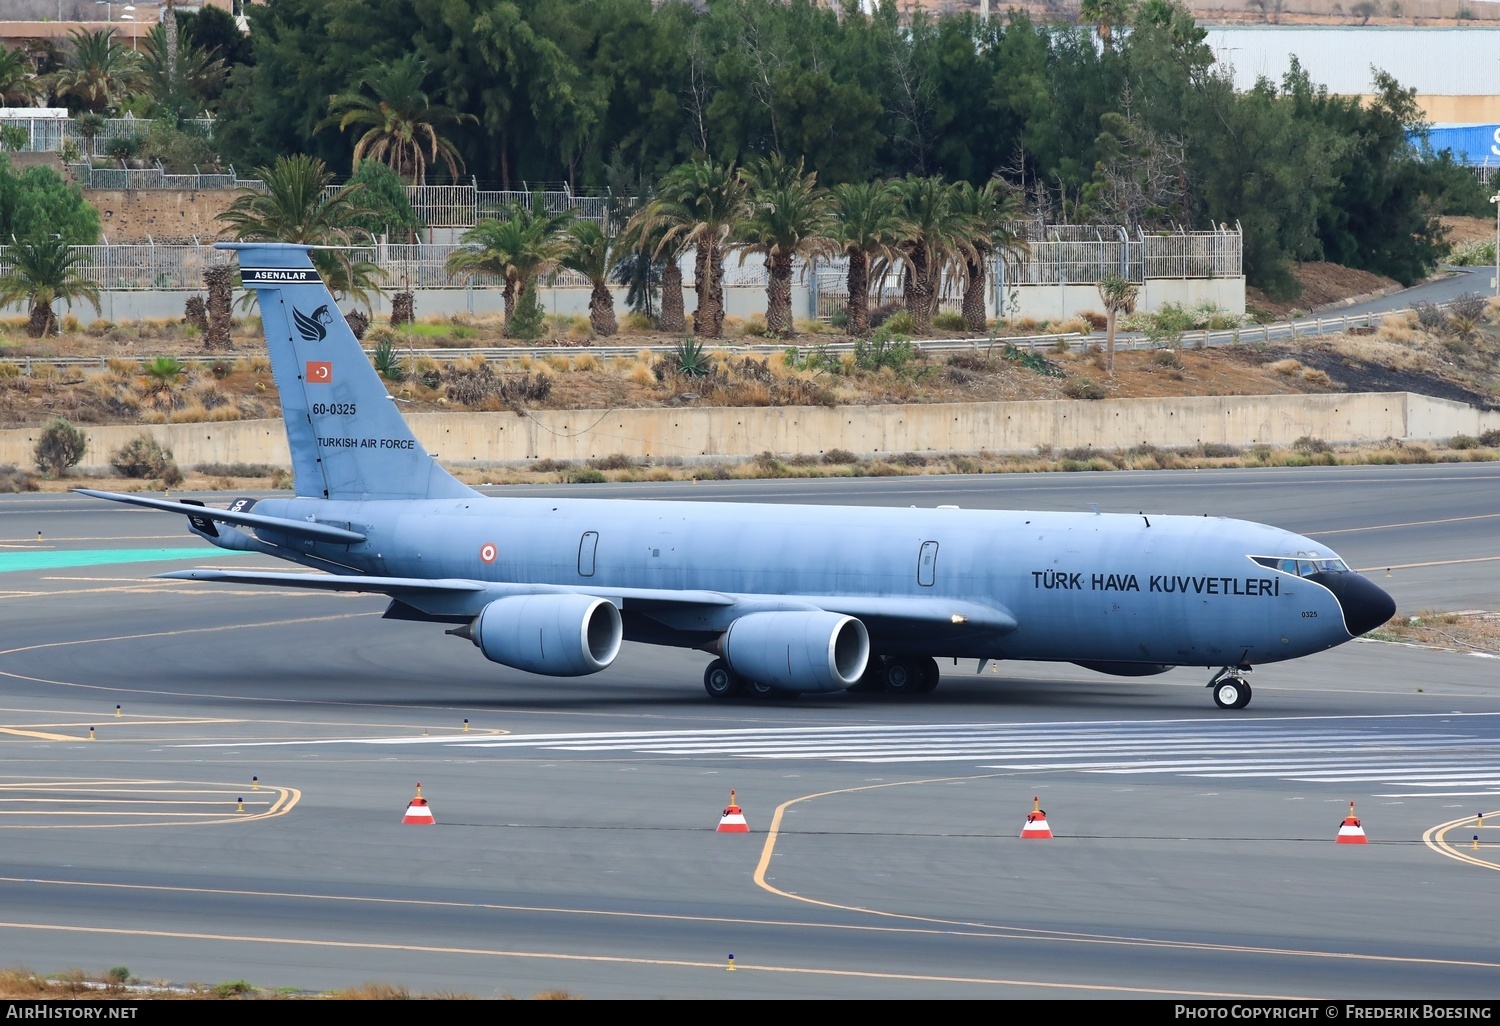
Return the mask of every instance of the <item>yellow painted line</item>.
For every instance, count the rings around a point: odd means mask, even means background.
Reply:
[[[70,735],[52,734],[31,730],[25,730],[17,728],[0,727],[0,734],[25,737],[41,740],[56,741],[64,741],[85,740],[77,735]]]
[[[322,949],[376,951],[559,961],[564,962],[629,965],[726,971],[724,962],[597,955],[507,949],[344,941],[329,941],[259,936],[20,923],[0,921],[0,929],[114,936],[261,944]],[[1058,991],[1073,991],[1248,1000],[1311,1000],[1304,996],[1162,989],[988,977],[948,976],[928,974],[871,972],[825,968],[748,964],[737,960],[735,969],[743,971],[824,977],[1007,986]]]
[[[126,829],[144,826],[173,825],[201,826],[259,821],[285,815],[300,802],[301,792],[294,788],[262,785],[258,791],[243,783],[167,781],[114,780],[93,782],[46,782],[29,786],[20,782],[6,785],[7,790],[66,788],[71,792],[87,787],[128,789],[120,793],[156,794],[162,808],[154,811],[105,810],[91,813],[75,809],[50,812],[39,810],[0,810],[0,829],[13,830],[57,829]],[[187,804],[217,804],[222,811],[167,811],[168,807]],[[180,801],[176,795],[216,795],[218,803]],[[112,800],[101,798],[83,804],[107,806]],[[64,804],[68,799],[56,799],[51,804]],[[97,822],[93,819],[112,819],[118,822]],[[236,808],[243,801],[245,812]],[[150,791],[143,785],[156,785]],[[127,804],[138,805],[139,801],[132,800]]]
[[[1459,517],[1387,524],[1313,532],[1315,536],[1333,535],[1420,526],[1428,526],[1440,524],[1453,523],[1500,518],[1500,513],[1491,513]]]
[[[1476,816],[1471,815],[1429,828],[1422,836],[1423,843],[1438,854],[1481,868],[1500,871],[1500,847],[1490,846],[1491,859],[1482,858],[1472,848],[1474,833],[1494,828],[1495,824],[1490,827],[1480,827],[1476,822]],[[1450,843],[1447,839],[1447,834],[1456,829],[1464,829],[1469,835],[1459,844]],[[1484,818],[1499,814],[1485,812]],[[1485,848],[1481,843],[1480,852],[1484,852]]]
[[[1387,566],[1360,568],[1357,572],[1368,574],[1376,573],[1381,570],[1417,568],[1489,562],[1500,560],[1500,555],[1459,559],[1427,561],[1404,564],[1391,564]]]
[[[994,773],[968,776],[932,778],[864,785],[805,795],[783,803],[776,808],[753,877],[757,886],[779,897],[820,907],[906,921],[993,931],[1007,936],[1022,937],[1043,941],[1206,952],[1223,952],[1296,958],[1342,960],[1391,964],[1442,965],[1500,969],[1500,963],[1323,951],[1308,949],[1288,949],[1246,945],[1183,942],[1016,927],[898,913],[861,906],[847,905],[783,891],[766,881],[765,876],[775,849],[785,811],[797,804],[821,798],[887,788],[993,779],[1007,774]]]
[[[109,806],[128,805],[170,805],[174,806],[209,805],[220,807],[227,801],[232,805],[248,789],[240,789],[221,792],[195,792],[200,793],[216,793],[221,796],[213,801],[169,797],[129,799],[101,795],[93,798],[34,797],[30,798],[12,797],[0,797],[0,805],[44,804],[50,806],[81,805],[105,805]],[[245,799],[244,805],[268,805],[268,801]],[[121,792],[108,792],[112,795]]]

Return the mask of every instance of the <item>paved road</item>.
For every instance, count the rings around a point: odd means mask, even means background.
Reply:
[[[217,549],[183,561],[191,543],[173,518],[56,496],[0,497],[0,569],[26,557],[125,559],[166,551],[170,559],[0,571],[0,838],[0,944],[34,970],[129,968],[141,977],[325,989],[373,980],[487,996],[561,990],[583,997],[1127,997],[1232,996],[1491,997],[1500,974],[1486,902],[1500,842],[1472,817],[1500,806],[1500,699],[1492,660],[1366,642],[1257,672],[1255,705],[1236,715],[1213,709],[1198,672],[1127,681],[1048,664],[946,667],[941,688],[922,702],[834,694],[782,704],[713,705],[697,684],[704,656],[629,647],[614,669],[579,681],[540,678],[494,666],[431,626],[380,621],[380,600],[149,581],[162,568],[229,562]],[[1500,467],[1461,465],[1288,471],[596,486],[591,494],[787,501],[1231,512],[1314,533],[1360,565],[1393,564],[1389,585],[1407,602],[1500,605]],[[438,822],[433,829],[400,825],[419,780]],[[732,788],[753,829],[748,836],[714,830]],[[1017,835],[1036,795],[1056,838],[1025,842]],[[1353,800],[1370,844],[1332,842]]]

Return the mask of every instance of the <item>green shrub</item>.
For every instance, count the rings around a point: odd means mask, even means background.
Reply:
[[[949,312],[942,312],[933,317],[932,325],[936,328],[948,331],[962,331],[965,327],[964,319],[961,313]]]
[[[692,336],[688,336],[676,343],[668,363],[671,370],[680,375],[687,377],[705,377],[711,372],[711,358],[703,345]]]
[[[853,352],[855,366],[863,370],[874,371],[887,366],[899,374],[917,354],[917,350],[909,338],[900,335],[892,325],[897,319],[893,316],[867,338],[858,339],[855,343]]]
[[[604,483],[608,480],[601,471],[591,468],[581,468],[570,471],[568,478],[570,483],[581,484],[589,484]]]
[[[119,473],[129,478],[151,478],[164,477],[169,467],[176,471],[172,450],[164,449],[151,434],[143,432],[118,449],[111,457],[111,464]]]
[[[54,418],[41,432],[35,445],[33,453],[37,467],[44,473],[61,475],[81,461],[87,447],[87,435],[64,418]]]
[[[517,300],[513,315],[506,325],[506,334],[510,337],[527,341],[535,341],[541,337],[545,329],[545,314],[538,301],[535,288],[527,288]]]
[[[372,352],[372,363],[379,374],[386,380],[396,382],[403,380],[406,375],[405,369],[390,338],[386,337],[379,339]]]
[[[1063,386],[1063,393],[1070,398],[1082,400],[1097,400],[1105,398],[1109,392],[1106,385],[1088,376],[1079,376],[1069,379]]]
[[[881,327],[887,328],[891,333],[909,336],[915,333],[915,321],[907,311],[902,310],[892,314],[882,322]]]

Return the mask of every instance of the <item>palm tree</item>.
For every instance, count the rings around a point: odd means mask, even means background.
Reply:
[[[352,151],[355,166],[366,157],[388,164],[399,176],[409,176],[413,185],[425,184],[428,166],[441,160],[447,167],[450,178],[456,179],[463,164],[455,145],[437,131],[443,125],[476,120],[475,116],[431,103],[422,86],[428,66],[417,54],[408,54],[389,64],[377,65],[365,72],[349,91],[329,98],[329,116],[318,126],[336,125],[341,132],[353,126],[366,128]]]
[[[613,298],[608,285],[610,273],[615,263],[615,239],[605,233],[596,221],[584,220],[571,224],[568,230],[570,237],[568,248],[561,258],[562,266],[587,276],[592,286],[589,306],[591,327],[595,335],[602,337],[612,337],[618,330]]]
[[[13,50],[0,46],[0,106],[29,106],[43,90],[34,72],[34,68],[28,55],[20,49]]]
[[[804,173],[801,159],[794,165],[788,164],[778,155],[758,162],[741,175],[752,186],[753,208],[734,233],[740,245],[740,263],[750,254],[763,254],[768,272],[766,321],[768,331],[784,339],[796,333],[790,302],[794,258],[807,259],[833,251],[836,245],[831,235],[830,201],[824,192],[816,188],[816,173]]]
[[[159,107],[179,116],[196,114],[203,109],[205,96],[213,94],[224,82],[228,73],[224,61],[189,43],[179,48],[167,35],[165,20],[152,29],[145,39],[142,66],[145,86]]]
[[[51,86],[58,96],[73,96],[85,110],[101,113],[116,107],[121,100],[143,84],[144,78],[140,55],[131,49],[120,44],[110,28],[91,32],[80,29],[70,32],[71,52],[66,56],[64,67],[51,76]]]
[[[481,274],[494,275],[503,281],[507,336],[512,336],[512,322],[517,305],[539,276],[558,268],[569,246],[566,230],[573,217],[572,212],[548,213],[537,195],[530,208],[520,203],[510,205],[508,219],[483,218],[461,237],[466,247],[451,254],[447,262],[447,271],[470,279]]]
[[[695,286],[698,298],[693,324],[696,335],[721,338],[724,314],[723,280],[723,259],[730,247],[731,234],[750,212],[750,188],[732,164],[720,164],[707,158],[679,165],[665,174],[649,220],[662,226],[662,252],[676,246],[680,251],[691,245],[695,251]]]
[[[661,292],[661,308],[656,320],[656,327],[663,332],[679,333],[686,330],[681,259],[686,247],[681,235],[671,231],[673,225],[663,218],[660,206],[652,199],[628,221],[616,245],[617,251],[630,254],[619,263],[622,271],[629,265],[629,276],[625,282],[631,289],[629,300],[633,305],[639,303],[650,314],[650,289],[658,272]]]
[[[100,295],[98,287],[74,268],[82,254],[59,236],[50,235],[37,238],[21,240],[10,246],[7,255],[12,267],[0,280],[0,307],[25,300],[30,302],[30,315],[26,330],[28,337],[38,338],[58,332],[58,323],[52,304],[60,299],[71,305],[79,299],[90,301],[97,314],[100,310]]]
[[[984,293],[989,264],[997,253],[1001,259],[1012,263],[1030,248],[1015,227],[1021,216],[1022,204],[1019,196],[1000,177],[992,177],[978,190],[967,182],[960,183],[953,195],[954,210],[966,220],[966,245],[962,247],[965,286],[962,308],[965,330],[982,333],[986,328]]]
[[[1135,3],[1130,0],[1081,0],[1080,16],[1083,20],[1095,25],[1098,36],[1107,50],[1113,46],[1114,31],[1127,25],[1134,13]]]
[[[896,262],[898,256],[895,245],[903,226],[899,194],[892,182],[856,182],[834,186],[832,190],[836,219],[832,235],[848,260],[846,315],[846,330],[852,335],[863,337],[869,333],[869,291],[872,267],[884,274],[885,267]]]
[[[244,190],[218,218],[241,241],[278,241],[321,246],[350,247],[353,222],[371,212],[360,204],[362,186],[355,183],[329,195],[332,175],[320,159],[300,154],[278,158],[273,166],[256,168],[256,176],[264,182],[265,192]],[[317,249],[311,255],[314,264],[335,296],[347,295],[368,306],[370,292],[379,290],[376,282],[380,272],[372,262],[353,256],[349,250]]]
[[[904,262],[903,286],[906,308],[918,333],[928,333],[937,306],[943,271],[968,244],[968,221],[953,204],[954,190],[936,177],[909,176],[896,185],[902,199],[903,230],[898,245]]]
[[[1107,312],[1107,343],[1106,370],[1112,378],[1114,374],[1115,338],[1118,314],[1133,312],[1140,287],[1117,274],[1107,274],[1096,285]]]

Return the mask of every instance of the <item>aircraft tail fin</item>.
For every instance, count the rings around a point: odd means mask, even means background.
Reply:
[[[293,243],[218,243],[216,247],[237,252],[244,287],[256,290],[273,376],[279,392],[292,460],[295,492],[300,496],[346,500],[381,499],[458,498],[477,494],[440,467],[415,438],[310,259],[310,247]]]

